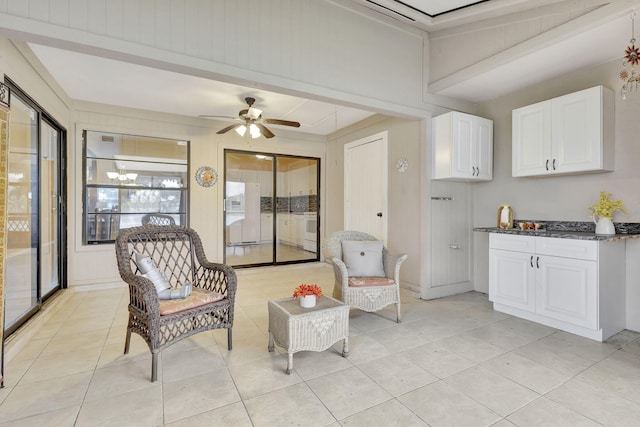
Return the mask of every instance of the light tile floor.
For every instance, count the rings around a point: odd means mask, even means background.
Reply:
[[[239,280],[233,351],[227,352],[225,331],[198,334],[162,352],[157,383],[150,383],[150,353],[141,339],[134,334],[130,355],[122,355],[127,317],[127,293],[126,288],[73,293],[64,306],[6,366],[6,387],[0,391],[0,425],[23,426],[266,426],[294,425],[313,426],[640,426],[640,334],[624,331],[605,343],[599,343],[493,311],[486,295],[473,292],[426,302],[403,295],[403,323],[395,324],[393,306],[373,315],[352,309],[350,320],[350,357],[340,357],[341,342],[325,352],[300,352],[294,356],[294,373],[285,375],[286,354],[267,352],[267,299],[287,297],[298,283],[317,283],[329,294],[333,285],[332,268],[320,263],[309,266],[281,267],[238,271]]]

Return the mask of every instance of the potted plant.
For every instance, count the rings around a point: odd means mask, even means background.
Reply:
[[[613,215],[616,211],[620,211],[624,214],[628,213],[624,209],[624,202],[621,200],[611,200],[610,198],[612,194],[601,190],[599,202],[588,207],[588,208],[591,213],[593,220],[596,225],[596,234],[602,234],[606,235],[615,234],[615,228],[612,221]]]
[[[306,308],[311,308],[316,306],[316,300],[322,297],[322,289],[316,284],[301,284],[294,289],[293,296],[294,298],[298,298],[300,303],[301,307]]]

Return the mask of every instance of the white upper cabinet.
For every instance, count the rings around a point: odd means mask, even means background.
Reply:
[[[433,179],[441,179],[471,181],[484,181],[492,179],[493,142],[493,120],[458,112],[449,112],[432,119],[433,157]]]
[[[598,86],[513,110],[512,115],[512,176],[517,177],[604,171],[613,171],[614,153],[614,95],[612,91],[602,86]]]

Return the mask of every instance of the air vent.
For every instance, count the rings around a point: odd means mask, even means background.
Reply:
[[[372,9],[382,13],[388,16],[398,19],[412,22],[416,22],[416,20],[406,15],[396,11],[388,7],[375,2],[371,0],[364,0],[366,6],[370,7]]]
[[[106,143],[114,143],[115,141],[115,137],[111,135],[102,135],[101,138],[101,142]]]

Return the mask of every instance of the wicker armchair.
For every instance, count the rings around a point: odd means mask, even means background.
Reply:
[[[342,241],[374,241],[378,239],[366,233],[355,231],[341,231],[331,234],[324,242],[325,255],[331,260],[335,275],[335,282],[333,296],[351,306],[369,312],[375,312],[390,304],[396,304],[397,314],[397,322],[401,322],[401,306],[399,284],[399,273],[401,264],[406,260],[407,255],[391,255],[386,248],[383,248],[383,267],[386,278],[391,279],[381,286],[370,285],[364,286],[353,286],[353,280],[359,278],[349,277],[347,267],[343,261],[342,250]],[[362,282],[368,279],[361,279]]]
[[[164,214],[156,213],[150,213],[152,214],[147,214],[143,216],[141,221],[143,226],[148,224],[155,225],[175,225],[175,220],[172,216]]]
[[[115,250],[119,272],[122,278],[129,286],[130,302],[128,307],[129,315],[124,353],[128,354],[132,332],[140,335],[147,343],[152,354],[152,365],[151,382],[157,381],[157,370],[158,354],[167,347],[178,341],[200,332],[221,328],[227,328],[228,350],[232,350],[232,329],[234,317],[234,303],[237,286],[236,273],[230,266],[209,262],[205,255],[200,237],[194,230],[186,227],[173,225],[147,225],[122,230],[116,239]],[[160,301],[154,283],[141,275],[133,260],[134,251],[149,256],[165,275],[173,288],[190,281],[193,287],[193,294],[185,299]],[[217,298],[223,298],[217,301],[209,302]]]

